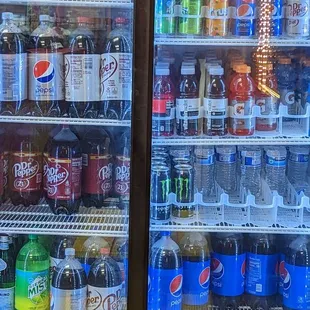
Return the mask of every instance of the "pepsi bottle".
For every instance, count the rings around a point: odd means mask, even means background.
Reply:
[[[255,234],[250,236],[248,244],[246,271],[246,283],[245,290],[248,295],[247,296],[248,305],[254,310],[259,309],[263,309],[267,310],[271,307],[276,306],[276,305],[278,262],[279,258],[275,244],[272,235]]]
[[[242,303],[242,299],[244,292],[245,274],[246,256],[243,243],[243,237],[241,234],[225,233],[219,233],[214,236],[212,246],[213,249],[211,265],[211,288],[213,299],[213,304],[223,310],[229,309],[233,310],[237,309]]]
[[[161,238],[152,246],[150,260],[148,286],[148,310],[171,310],[169,309],[177,310],[181,310],[182,306],[182,294],[183,272],[181,252],[179,246],[170,238],[170,232],[161,232]]]
[[[283,286],[283,310],[304,309],[310,309],[310,296],[309,292],[310,282],[310,241],[308,236],[299,236],[298,238],[291,242],[287,253],[285,257],[285,266]]]

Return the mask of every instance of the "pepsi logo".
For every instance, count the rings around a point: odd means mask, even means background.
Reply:
[[[54,79],[55,73],[54,65],[50,62],[46,60],[41,60],[37,62],[36,62],[33,69],[33,74],[36,80],[41,83],[48,83]]]
[[[285,268],[285,262],[283,261],[281,261],[279,265],[279,274],[282,281],[284,281],[285,277],[287,273],[287,272]]]
[[[246,268],[246,261],[244,260],[241,266],[241,274],[243,278],[245,278]]]
[[[212,258],[211,269],[212,273],[212,277],[216,279],[221,279],[224,274],[224,267],[222,263],[218,259],[214,258]]]
[[[177,275],[177,276],[173,278],[170,284],[170,287],[169,287],[171,295],[175,297],[180,297],[182,293],[182,288],[183,276],[181,275]]]
[[[283,275],[281,275],[281,279],[283,276],[283,288],[284,290],[288,290],[290,288],[291,284],[291,278],[289,273],[287,269],[285,268],[284,267]]]
[[[202,270],[199,276],[199,282],[200,286],[206,289],[209,287],[210,271],[210,267],[206,267],[206,268]]]

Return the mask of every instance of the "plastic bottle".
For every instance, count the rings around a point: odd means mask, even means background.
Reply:
[[[80,143],[75,134],[71,131],[67,125],[63,125],[61,131],[55,135],[51,142],[50,152],[48,159],[48,177],[47,186],[48,188],[47,201],[53,213],[58,214],[72,214],[77,212],[80,205],[81,197],[81,184],[82,162],[82,156]]]
[[[100,99],[100,82],[99,78],[100,64],[100,55],[96,49],[94,35],[88,28],[89,18],[85,17],[77,17],[77,23],[78,27],[71,33],[69,47],[70,52],[64,56],[65,58],[65,100],[68,107],[68,113],[70,117],[98,118],[98,103]]]
[[[210,278],[210,259],[209,246],[207,241],[203,235],[197,232],[185,233],[180,242],[180,247],[182,255],[183,265],[183,296],[182,301],[183,305],[182,310],[197,310],[204,309],[208,303]]]
[[[0,299],[1,301],[0,306],[0,310],[14,310],[14,301],[15,279],[15,256],[13,252],[13,248],[9,247],[9,236],[0,236]]]
[[[203,130],[204,134],[210,135],[212,136],[216,135],[221,136],[227,134],[227,122],[228,120],[227,115],[228,101],[226,87],[223,75],[225,71],[220,67],[211,67],[209,71],[210,75],[210,81],[208,85],[206,85],[204,103],[204,113]],[[218,118],[211,118],[216,117]]]
[[[5,155],[5,133],[4,129],[1,128],[0,131],[0,203],[4,203],[3,202],[5,199],[5,183],[4,185],[5,179],[4,165]]]
[[[25,44],[27,46],[29,39],[30,35],[29,22],[26,16],[22,14],[15,14],[14,12],[13,17],[14,24],[22,31],[20,32],[22,32]]]
[[[307,102],[307,99],[310,94],[309,95],[310,76],[310,60],[308,59],[304,61],[303,64],[302,70],[299,79],[299,90],[301,99],[301,103],[302,107],[305,107]]]
[[[187,66],[182,64],[181,73],[181,77],[180,82],[178,88],[178,95],[176,101],[176,126],[178,135],[187,136],[196,136],[200,134],[201,130],[200,108],[199,86],[195,72],[195,68],[193,65]]]
[[[286,175],[287,153],[286,148],[281,146],[282,147],[272,147],[268,148],[266,153],[265,160],[266,162],[265,167],[265,171],[266,181],[269,186],[271,190],[277,190],[280,195],[284,196],[286,189]]]
[[[2,12],[2,23],[0,26],[0,58],[1,62],[0,69],[1,73],[0,98],[0,114],[5,115],[13,115],[18,113],[25,104],[27,97],[27,57],[25,44],[21,30],[13,23],[13,13],[7,12]]]
[[[156,65],[155,72],[155,78],[153,92],[153,99],[152,122],[152,132],[153,136],[170,136],[174,134],[175,112],[175,88],[172,81],[169,68],[163,68]]]
[[[109,249],[110,247],[108,242],[103,238],[98,236],[93,236],[95,237],[90,237],[84,242],[81,253],[78,253],[79,259],[86,273],[86,275],[88,275],[92,264],[100,255],[100,250],[101,248],[105,248]]]
[[[49,255],[43,246],[38,241],[38,237],[35,235],[28,235],[29,240],[22,248],[17,256],[16,265],[15,301],[15,310],[31,310],[35,309],[46,310],[50,309],[50,292],[49,269]]]
[[[40,15],[40,26],[34,30],[30,36],[28,60],[29,64],[28,72],[29,88],[28,94],[29,98],[29,102],[25,108],[27,109],[26,114],[32,109],[38,114],[42,116],[57,117],[61,116],[61,106],[63,106],[64,94],[64,60],[63,53],[64,43],[63,38],[58,36],[56,32],[49,26],[49,21],[50,19],[48,15]]]
[[[195,173],[195,190],[201,193],[204,199],[208,198],[212,194],[215,185],[214,180],[214,154],[215,154],[213,146],[205,146],[201,147],[197,146],[194,151],[195,157],[194,167]]]
[[[255,123],[255,119],[252,115],[252,110],[255,103],[255,91],[256,89],[254,81],[250,75],[251,71],[251,67],[244,65],[236,66],[236,74],[233,78],[231,82],[229,87],[230,91],[229,103],[232,108],[229,128],[229,132],[233,135],[244,136],[249,136],[254,134]],[[247,116],[247,118],[242,118],[242,116]]]
[[[260,147],[254,147],[250,148],[241,151],[241,184],[245,189],[250,191],[253,196],[259,197],[261,190],[261,167],[262,153]]]
[[[158,241],[154,243],[151,250],[149,266],[148,291],[148,310],[168,309],[181,310],[182,308],[182,295],[183,273],[183,266],[181,252],[179,246],[170,238],[171,232],[161,232],[161,237]]]
[[[114,309],[118,310],[122,309],[122,302],[121,298],[122,286],[122,278],[120,269],[116,261],[109,256],[109,248],[101,248],[100,251],[101,256],[92,264],[88,277],[88,291],[87,310],[102,309]]]
[[[110,32],[104,53],[101,56],[101,99],[103,103],[101,107],[99,117],[103,117],[108,119],[129,120],[131,119],[132,87],[132,40],[130,31],[128,29],[129,21],[123,17],[116,17],[114,30]]]
[[[123,209],[129,207],[130,183],[130,168],[131,146],[131,139],[130,130],[126,130],[117,138],[115,143],[116,147],[114,167],[114,180],[113,184],[114,192],[114,196],[118,199],[119,203],[119,208]]]
[[[14,205],[20,205],[29,206],[38,204],[42,193],[42,154],[38,143],[39,139],[39,135],[35,127],[27,125],[20,124],[16,131],[14,139],[12,142],[9,163],[9,197]]]
[[[299,182],[305,182],[307,179],[307,171],[309,160],[309,147],[305,146],[292,146],[290,147],[289,148],[288,160],[287,169],[287,176],[289,181],[293,184],[295,184]]]
[[[308,236],[298,236],[290,245],[287,253],[285,257],[285,275],[283,283],[283,310],[304,309],[309,309],[310,305],[309,295],[310,277],[309,279],[310,263],[310,244]]]
[[[223,310],[236,310],[241,304],[242,296],[244,292],[246,258],[246,256],[243,244],[243,238],[242,234],[226,233],[217,233],[212,240],[213,253],[211,255],[212,259],[211,264],[211,288],[213,300],[213,304]]]
[[[59,263],[53,273],[52,279],[51,296],[51,309],[56,310],[85,310],[87,301],[87,281],[85,272],[81,265],[77,259],[75,259],[75,250],[72,248],[65,248],[65,259]]]
[[[223,190],[228,193],[232,193],[237,190],[236,184],[237,186],[236,173],[237,175],[236,166],[236,146],[216,146],[216,152],[215,156],[216,160],[215,165],[215,177],[216,181]]]

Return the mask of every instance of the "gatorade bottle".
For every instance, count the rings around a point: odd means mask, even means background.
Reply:
[[[178,310],[182,310],[182,294],[183,272],[183,267],[181,253],[179,246],[171,239],[170,232],[161,232],[161,238],[152,246],[150,260],[148,284],[148,310],[169,309]]]
[[[229,130],[230,134],[240,136],[248,136],[254,134],[255,119],[252,115],[252,109],[255,103],[255,91],[256,89],[254,81],[250,75],[251,71],[251,67],[244,65],[237,65],[236,68],[236,74],[232,80],[229,87],[230,91],[230,95],[229,99],[231,108],[232,109],[231,113]],[[242,118],[242,116],[247,116],[247,118]]]
[[[2,12],[2,23],[0,27],[0,49],[1,71],[0,96],[0,114],[5,115],[12,115],[17,114],[24,105],[26,101],[27,97],[27,57],[25,45],[22,32],[13,22],[13,13],[7,12]]]
[[[192,232],[194,233],[186,233],[181,240],[180,247],[182,253],[183,267],[183,299],[182,301],[183,305],[182,310],[202,310],[206,308],[208,302],[210,278],[210,255],[208,242],[202,234]]]
[[[211,67],[209,71],[210,75],[210,81],[208,85],[206,85],[205,92],[204,105],[204,109],[203,130],[204,134],[211,136],[221,136],[227,134],[227,115],[228,101],[225,82],[223,76],[224,72],[223,68],[219,67]]]
[[[34,126],[24,125],[21,124],[16,130],[16,134],[12,141],[9,163],[9,197],[14,205],[25,205],[23,206],[37,205],[41,197],[42,191],[42,152],[38,143],[39,139],[39,135]]]
[[[75,259],[75,250],[72,248],[65,248],[65,259],[59,263],[53,273],[52,279],[51,296],[51,309],[56,310],[86,310],[87,294],[87,281],[85,272],[81,265],[77,259]]]
[[[99,208],[104,206],[105,200],[111,196],[112,192],[113,159],[112,150],[112,143],[109,134],[103,129],[99,127],[94,127],[86,132],[81,143],[82,149],[82,162],[83,166],[82,177],[82,191],[84,206],[87,207],[94,207]]]
[[[50,310],[50,292],[49,269],[49,255],[43,246],[38,241],[38,237],[35,235],[29,235],[29,241],[22,248],[17,256],[16,265],[15,310]]]
[[[0,310],[14,310],[14,300],[15,278],[15,256],[13,252],[13,248],[9,247],[9,236],[0,236]]]
[[[64,99],[64,79],[63,44],[63,38],[58,35],[52,28],[50,25],[50,19],[49,15],[40,15],[39,19],[40,23],[39,27],[34,30],[30,37],[28,61],[29,61],[29,69],[28,73],[29,83],[29,102],[30,108],[27,104],[27,109],[37,110],[41,116],[47,116],[58,117],[61,113],[61,104]]]
[[[50,150],[48,160],[48,177],[47,184],[48,190],[47,197],[47,201],[53,213],[58,214],[72,214],[77,212],[79,208],[81,199],[81,184],[82,162],[82,156],[80,143],[75,134],[71,131],[67,125],[63,125],[63,127],[59,133],[55,135],[51,142]]]
[[[100,251],[101,256],[92,264],[88,277],[88,289],[87,310],[104,309],[113,309],[118,310],[122,309],[121,293],[122,291],[122,277],[120,269],[116,261],[109,256],[109,252],[110,252],[108,248],[101,248]]]

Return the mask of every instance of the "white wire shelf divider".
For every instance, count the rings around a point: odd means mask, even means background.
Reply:
[[[3,204],[0,210],[0,233],[12,233],[27,234],[31,233],[49,235],[71,235],[75,236],[82,235],[88,235],[86,236],[96,235],[108,237],[128,237],[128,212],[114,208],[106,208],[98,209],[81,207],[78,213],[70,216],[64,215],[54,215],[47,205],[25,207],[21,206],[15,206],[8,204]]]

